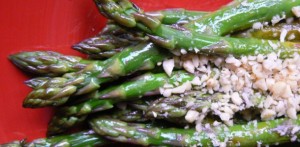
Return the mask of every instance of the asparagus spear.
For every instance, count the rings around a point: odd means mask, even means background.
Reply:
[[[180,23],[179,24],[183,23],[183,24],[193,20],[201,18],[205,15],[209,13],[207,12],[199,11],[195,11],[187,10],[180,8],[171,9],[167,9],[158,11],[150,12],[145,12],[147,15],[156,17],[160,18],[160,19],[163,24],[167,24],[171,25],[176,24]]]
[[[225,7],[207,15],[203,17],[197,21],[189,23],[185,27],[192,29],[199,33],[204,33],[212,35],[225,35],[237,30],[243,30],[252,27],[253,23],[258,22],[270,22],[277,15],[280,17],[288,18],[293,16],[292,8],[299,5],[300,3],[299,1],[279,0],[247,0],[245,1],[237,2],[233,5]]]
[[[115,54],[119,53],[120,52],[127,46],[136,44],[147,41],[148,39],[143,32],[134,31],[134,30],[125,29],[113,23],[108,23],[108,24],[97,36],[90,38],[86,39],[83,41],[73,46],[74,49],[85,54],[89,54],[89,58],[98,59],[103,59],[111,57]]]
[[[65,147],[69,146],[76,147],[80,147],[84,146],[86,147],[101,146],[111,144],[112,142],[107,140],[102,137],[101,137],[92,130],[88,130],[90,131],[84,131],[71,134],[56,136],[45,138],[36,139],[30,142],[26,142],[26,140],[19,141],[15,141],[5,144],[0,145],[2,147]]]
[[[149,40],[145,33],[131,29],[127,28],[123,28],[112,22],[109,22],[105,28],[96,36],[85,40],[73,46],[74,49],[79,51],[85,54],[88,54],[90,58],[97,59],[101,59],[108,58],[121,51],[125,45],[126,46],[136,44],[140,42]],[[155,16],[160,18],[163,24],[182,24],[197,18],[200,18],[208,12],[196,11],[188,11],[184,9],[169,9],[165,10],[152,12],[147,12],[147,14],[151,16]]]
[[[144,112],[141,110],[137,110],[133,108],[130,107],[125,109],[114,110],[114,112],[112,112],[112,115],[109,115],[113,118],[121,120],[127,122],[145,122],[149,120],[144,116]]]
[[[192,110],[199,111],[201,114],[203,108],[209,108],[212,102],[218,101],[221,97],[222,99],[222,94],[218,93],[212,95],[206,94],[204,94],[200,92],[194,91],[195,92],[190,92],[184,96],[183,97],[175,95],[171,96],[167,98],[160,98],[155,101],[152,103],[150,105],[146,111],[146,116],[152,118],[162,119],[179,118],[183,118],[184,120],[184,117],[188,111],[188,110]]]
[[[112,143],[110,142],[96,134],[93,130],[88,130],[90,131],[85,131],[72,134],[68,135],[53,136],[53,137],[37,139],[31,142],[24,145],[26,147],[51,147],[65,146],[80,147],[84,146],[86,147],[101,146],[106,145]]]
[[[73,46],[73,50],[74,49],[82,53],[89,55],[89,58],[96,59],[103,59],[111,57],[115,54],[123,50],[122,46],[123,47],[133,44],[133,43],[128,40],[123,39],[110,35],[99,35],[94,37],[86,39],[79,43]]]
[[[50,51],[35,51],[33,52],[23,52],[15,54],[9,56],[9,59],[17,66],[24,71],[33,74],[44,76],[59,76],[69,72],[75,72],[85,68],[88,64],[96,62],[89,60],[85,60],[79,57],[63,55],[59,53]]]
[[[99,117],[97,118],[93,118],[90,122],[91,127],[99,134],[105,136],[110,139],[115,141],[124,142],[142,145],[146,146],[151,145],[160,145],[183,146],[191,146],[195,145],[200,146],[218,146],[222,145],[233,146],[256,146],[257,144],[264,145],[271,145],[284,143],[290,141],[292,137],[300,135],[298,131],[292,132],[293,128],[299,127],[300,123],[300,119],[294,120],[290,120],[286,118],[279,119],[263,122],[253,123],[249,123],[245,125],[235,125],[230,127],[222,126],[212,128],[208,128],[202,132],[198,132],[192,129],[168,128],[159,128],[153,127],[143,124],[134,124],[128,123],[114,119]]]
[[[131,81],[127,82],[117,86],[113,86],[99,92],[95,92],[91,94],[86,97],[87,101],[76,105],[63,107],[57,111],[61,115],[68,116],[72,115],[75,116],[79,116],[88,114],[92,112],[100,111],[112,108],[114,104],[119,102],[130,101],[139,99],[144,96],[149,96],[155,94],[159,94],[158,90],[165,84],[173,84],[178,81],[180,85],[188,81],[192,81],[195,76],[183,71],[178,71],[173,73],[169,78],[165,73],[160,73],[156,74],[148,73],[136,78]]]
[[[239,34],[234,34],[234,36],[239,37],[251,37],[265,39],[280,40],[281,36],[281,34],[285,33],[286,30],[286,34],[283,39],[289,41],[295,42],[299,42],[300,40],[300,31],[299,33],[300,28],[300,24],[295,22],[294,22],[290,24],[288,23],[281,23],[277,24],[274,26],[268,26],[260,29],[256,29],[254,31],[253,29],[241,32],[237,33]]]
[[[277,15],[281,16],[284,12],[285,17],[289,17],[293,16],[291,9],[295,6],[299,5],[300,3],[296,1],[276,0],[248,0],[243,2],[235,1],[234,4],[222,8],[212,13],[210,13],[196,20],[186,24],[184,27],[195,31],[209,33],[207,34],[222,35],[227,34],[237,30],[245,29],[251,27],[254,22],[258,22],[271,21],[272,18]],[[141,14],[136,13],[143,13],[141,9],[137,8],[137,6],[133,6],[129,1],[122,1],[120,4],[118,0],[95,0],[95,1],[99,8],[100,12],[116,21],[118,23],[128,27],[134,27],[137,25],[144,25],[152,30],[159,25],[161,21],[157,23],[157,17],[143,18],[139,19]],[[272,11],[269,10],[272,8]]]
[[[25,82],[26,85],[34,89],[39,88],[37,87],[42,87],[42,85],[46,84],[49,79],[50,81],[50,78],[48,77],[36,77],[38,78],[33,78],[26,81]],[[58,82],[63,82],[63,79],[62,81],[58,80],[55,81]]]
[[[218,102],[223,98],[224,94],[222,93],[208,94],[198,91],[190,91],[181,96],[173,95],[169,97],[165,98],[160,98],[151,103],[145,112],[146,117],[150,118],[171,120],[178,119],[185,120],[185,117],[188,112],[188,111],[193,110],[199,112],[199,114],[204,114],[202,115],[207,116],[209,114],[213,114],[212,110],[210,109],[212,104]],[[253,105],[253,106],[250,108],[259,110],[259,106],[266,98],[262,96],[258,97],[254,96],[250,98]],[[203,113],[203,109],[208,109],[204,111]],[[188,122],[184,123],[187,124]]]
[[[68,128],[80,123],[85,119],[88,114],[109,109],[113,108],[116,103],[135,100],[139,99],[143,96],[152,91],[156,91],[166,83],[173,83],[177,81],[181,84],[187,81],[191,81],[195,76],[182,71],[177,72],[173,72],[170,78],[165,73],[157,74],[151,74],[149,73],[141,76],[133,80],[120,85],[121,86],[115,86],[107,89],[100,92],[95,92],[87,96],[88,100],[79,104],[71,106],[66,106],[61,108],[57,110],[56,114],[51,121],[47,131],[51,134],[59,132],[62,132]]]
[[[68,116],[55,115],[52,119],[48,126],[47,135],[54,135],[56,134],[65,132],[68,129],[83,123],[86,119],[87,117],[86,115],[80,116],[72,116],[66,117]],[[144,116],[144,110],[140,110],[133,107],[128,107],[125,109],[115,109],[111,111],[106,111],[102,113],[105,114],[110,113],[109,117],[113,118],[117,118],[123,121],[128,122],[144,122],[149,120]]]
[[[36,107],[53,106],[57,106],[63,104],[68,100],[70,96],[75,95],[80,95],[88,93],[97,90],[100,86],[100,84],[117,78],[123,76],[130,74],[138,70],[147,70],[152,69],[156,66],[157,62],[161,61],[170,55],[168,53],[155,47],[152,43],[143,43],[133,47],[129,47],[123,51],[109,59],[103,62],[93,64],[89,64],[86,68],[75,73],[66,74],[59,80],[66,81],[64,82],[55,82],[56,84],[52,84],[52,79],[50,79],[41,86],[33,91],[28,95],[24,101],[23,106],[35,108]]]
[[[152,103],[156,100],[151,97],[147,98],[149,99],[145,98],[141,100],[136,100],[131,102],[127,102],[127,106],[128,105],[133,108],[139,110],[146,111],[150,105]]]
[[[185,49],[194,52],[199,52],[210,54],[218,54],[222,55],[227,54],[232,54],[238,56],[243,55],[264,54],[272,52],[280,52],[281,57],[291,56],[291,53],[299,51],[299,43],[282,42],[274,41],[269,41],[254,39],[241,39],[225,37],[209,36],[197,32],[194,27],[187,27],[191,24],[189,23],[182,27],[177,27],[175,28],[162,24],[158,18],[144,14],[141,10],[128,1],[122,1],[122,3],[118,3],[118,0],[95,0],[99,7],[99,10],[107,17],[114,20],[120,24],[129,27],[136,27],[150,34],[150,39],[156,44],[168,49]],[[271,0],[258,0],[256,1],[248,0],[247,3],[249,7],[242,6],[242,4],[231,8],[224,8],[211,15],[215,18],[219,18],[226,17],[224,28],[228,24],[240,24],[236,20],[240,18],[239,12],[255,13],[254,18],[258,17],[261,18],[261,14],[267,14],[264,12],[273,12],[272,16],[276,14],[280,14],[285,12],[287,17],[291,15],[290,9],[295,6],[300,5],[300,1],[291,1],[281,0],[277,1]],[[231,32],[236,30],[238,28],[230,26],[226,32]],[[260,21],[270,21],[269,13],[264,19],[258,19]],[[192,22],[193,24],[202,23],[203,19],[199,19]],[[271,7],[279,8],[272,11],[269,11]],[[223,34],[222,29],[215,29],[220,31],[219,34]],[[232,15],[232,17],[228,18],[227,17]],[[244,25],[246,23],[240,23]]]
[[[62,85],[66,83],[67,81],[67,79],[63,77],[35,77],[37,78],[33,78],[26,81],[25,82],[26,85],[34,89],[43,88],[43,87],[48,85],[52,85],[52,87],[54,87]]]

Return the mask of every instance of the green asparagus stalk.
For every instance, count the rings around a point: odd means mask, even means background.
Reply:
[[[194,52],[200,52],[208,54],[216,54],[223,55],[232,54],[237,56],[244,55],[264,54],[272,52],[280,52],[282,58],[292,55],[292,53],[299,51],[299,43],[272,41],[268,41],[249,38],[245,39],[241,38],[241,39],[225,37],[209,36],[200,33],[202,28],[191,27],[190,24],[200,24],[205,21],[202,19],[198,19],[181,27],[175,28],[162,24],[159,18],[147,15],[127,0],[117,4],[118,0],[95,0],[101,12],[107,17],[114,20],[120,24],[129,27],[136,27],[150,34],[150,39],[159,46],[169,49],[185,49]],[[257,1],[249,0],[244,3],[230,8],[223,8],[210,15],[212,18],[220,18],[215,21],[221,24],[215,26],[219,26],[223,29],[218,29],[214,30],[219,32],[214,34],[222,34],[235,31],[241,27],[235,27],[235,25],[240,26],[240,24],[247,26],[247,25],[256,21],[253,20],[264,21],[269,21],[273,19],[268,16],[272,14],[273,15],[285,13],[287,17],[292,16],[291,9],[292,7],[300,5],[300,1],[272,0],[255,0]],[[243,14],[249,21],[244,21],[241,23],[238,21]],[[243,6],[246,2],[249,7]],[[271,11],[270,8],[278,8]],[[225,17],[222,22],[218,21]],[[266,17],[261,17],[262,15],[266,15]],[[205,25],[198,25],[204,27],[205,29]],[[248,15],[247,13],[252,14],[256,15]],[[213,19],[210,21],[214,22]],[[204,31],[208,33],[210,32]]]
[[[47,135],[49,136],[65,132],[66,130],[78,125],[84,123],[87,117],[86,115],[82,116],[68,116],[70,117],[60,115],[58,114],[53,117],[48,126]],[[127,107],[124,109],[115,109],[111,111],[104,111],[103,114],[101,112],[100,115],[102,114],[107,115],[107,113],[109,113],[111,118],[117,118],[123,121],[128,122],[145,122],[149,120],[144,116],[144,110],[137,109],[133,107]]]
[[[290,120],[286,118],[279,119],[263,122],[254,123],[250,123],[243,125],[234,125],[230,127],[223,126],[206,128],[208,129],[206,131],[198,132],[193,129],[167,128],[161,128],[153,127],[143,124],[134,124],[128,123],[114,119],[100,117],[96,118],[93,118],[90,122],[91,127],[99,134],[105,136],[110,139],[120,142],[124,142],[142,145],[147,146],[151,145],[155,145],[188,146],[218,146],[222,145],[233,146],[246,146],[267,145],[272,145],[290,142],[292,137],[296,137],[299,135],[299,131],[292,132],[293,128],[299,127],[300,123],[300,119],[294,120]]]
[[[115,37],[116,36],[106,35],[97,35],[97,36],[90,38],[87,39],[73,46],[73,50],[74,49],[82,53],[89,55],[89,58],[96,59],[103,59],[111,57],[124,49],[122,47],[128,46],[132,44],[134,44],[128,40],[123,39]]]
[[[80,95],[95,91],[100,87],[100,84],[117,78],[121,76],[125,76],[130,74],[138,70],[147,70],[155,68],[156,64],[164,59],[170,55],[166,52],[157,48],[151,43],[143,43],[136,46],[129,47],[123,51],[109,59],[103,62],[93,64],[89,64],[86,68],[77,72],[64,75],[60,80],[65,82],[55,82],[54,86],[51,79],[50,79],[38,88],[33,90],[26,98],[23,103],[23,107],[32,107],[32,108],[48,106],[56,106],[60,105],[64,103],[68,100],[70,96],[75,95]]]
[[[103,59],[111,57],[116,54],[120,52],[126,47],[130,45],[134,45],[148,40],[148,37],[142,32],[140,32],[128,29],[123,28],[113,23],[108,23],[108,24],[97,36],[90,38],[86,39],[83,41],[73,46],[74,49],[82,53],[89,55],[89,58],[96,59]]]
[[[269,26],[259,29],[252,29],[241,32],[237,33],[239,34],[234,34],[234,36],[239,37],[244,37],[242,38],[249,37],[257,38],[275,40],[279,40],[283,32],[284,34],[286,30],[286,35],[284,36],[284,40],[294,42],[299,42],[300,40],[300,31],[299,33],[300,28],[300,24],[295,22],[294,22],[290,24],[286,23],[281,23],[277,24],[274,26]]]
[[[36,77],[38,78],[33,78],[26,81],[25,82],[26,85],[34,89],[39,88],[37,87],[42,87],[42,85],[46,84],[49,79],[50,81],[50,78],[48,77]],[[56,80],[56,82],[62,82],[64,81]]]
[[[30,142],[26,142],[26,140],[19,141],[15,141],[5,144],[0,145],[2,147],[65,147],[69,146],[76,147],[81,147],[85,146],[86,147],[101,146],[111,144],[112,142],[105,139],[106,138],[101,137],[92,130],[88,130],[90,131],[84,131],[72,134],[62,135],[45,138],[36,139]]]
[[[108,89],[101,91],[97,97],[100,99],[115,99],[119,100],[122,99],[126,100],[139,97],[146,96],[150,96],[158,93],[160,87],[161,87],[165,84],[171,84],[175,85],[176,81],[180,84],[184,84],[183,83],[188,81],[192,81],[195,76],[188,73],[184,71],[174,71],[169,77],[167,74],[163,73],[154,74],[150,73],[143,75],[133,79],[134,80],[130,81],[118,86],[113,86],[108,88]]]
[[[149,120],[144,116],[144,112],[141,110],[137,110],[133,108],[130,107],[125,109],[124,110],[122,109],[114,110],[114,112],[112,112],[112,115],[110,115],[112,118],[121,120],[127,122],[145,122]]]
[[[235,4],[225,7],[207,15],[201,18],[194,22],[189,23],[184,27],[194,30],[199,33],[205,33],[211,35],[217,35],[222,36],[233,32],[234,31],[247,29],[252,27],[253,23],[258,22],[269,22],[277,15],[284,18],[293,17],[292,8],[299,5],[300,3],[299,1],[277,0],[247,0],[245,1],[235,2]]]
[[[198,112],[203,115],[203,109],[205,108],[207,109],[204,113],[205,116],[209,114],[213,114],[210,108],[211,108],[212,103],[218,102],[219,101],[223,98],[224,94],[222,93],[208,94],[198,91],[189,91],[183,96],[172,95],[172,96],[165,98],[160,98],[154,101],[149,106],[145,112],[146,117],[150,118],[171,120],[178,119],[186,120],[185,119],[185,117],[189,110],[193,110]],[[266,98],[262,96],[258,97],[253,96],[252,98],[251,96],[251,101],[253,105],[253,106],[250,108],[259,110],[259,106]]]
[[[293,15],[291,9],[294,7],[299,5],[299,2],[295,1],[277,0],[248,0],[246,1],[236,1],[231,5],[222,8],[212,13],[210,13],[200,18],[185,25],[184,27],[198,32],[199,33],[204,33],[212,35],[225,35],[231,33],[235,30],[240,30],[245,29],[251,27],[254,22],[260,22],[271,21],[274,16],[278,15],[280,16],[284,13],[285,17],[292,17]],[[155,23],[155,21],[159,20],[159,17],[143,18],[139,19],[141,14],[136,13],[143,13],[141,9],[137,9],[137,6],[133,6],[130,1],[123,1],[119,4],[118,0],[95,0],[95,1],[99,8],[100,12],[104,13],[104,15],[109,17],[120,24],[129,27],[134,27],[138,25],[144,25],[150,29],[155,29],[158,25],[162,24],[161,21]],[[269,10],[272,8],[272,11]]]
[[[90,60],[85,60],[79,57],[63,55],[59,53],[50,51],[35,51],[33,52],[23,52],[15,54],[9,56],[9,59],[17,66],[24,71],[33,74],[43,76],[59,76],[69,72],[75,72],[80,70],[84,68],[89,64],[95,62]]]
[[[148,73],[136,78],[131,81],[127,82],[117,86],[113,86],[99,92],[95,92],[87,96],[86,97],[87,101],[76,105],[63,107],[58,110],[58,114],[66,116],[79,116],[88,114],[93,112],[105,110],[112,108],[114,104],[119,102],[130,101],[139,99],[144,96],[150,96],[154,94],[157,95],[159,94],[159,88],[166,84],[173,84],[178,81],[178,84],[182,84],[188,81],[193,81],[194,75],[187,73],[183,71],[177,71],[172,73],[170,77],[164,73],[160,73],[156,74]]]
[[[160,98],[155,101],[151,104],[150,105],[146,111],[146,116],[151,118],[162,119],[183,118],[184,120],[184,117],[188,111],[189,110],[193,110],[197,111],[201,113],[203,108],[209,108],[212,102],[215,102],[222,98],[222,94],[218,93],[212,95],[206,94],[204,94],[200,92],[194,91],[182,97],[175,95],[173,95],[167,98]]]
[[[51,120],[48,125],[47,134],[47,136],[51,136],[59,134],[64,132],[70,128],[77,126],[84,123],[86,121],[87,117],[86,115],[84,116],[71,116],[67,117],[53,116]]]
[[[145,12],[147,15],[157,17],[161,19],[162,24],[167,24],[171,25],[176,24],[184,24],[188,22],[193,20],[202,18],[205,15],[209,13],[207,12],[199,11],[195,11],[187,10],[180,8],[174,8],[172,9],[167,9],[158,11],[150,12]]]
[[[150,105],[151,104],[156,100],[151,97],[148,98],[145,98],[141,100],[136,100],[131,102],[127,102],[127,106],[128,105],[133,108],[139,110],[146,111]]]
[[[34,89],[37,89],[42,88],[48,85],[51,85],[53,87],[58,87],[66,83],[67,81],[67,79],[63,77],[35,77],[37,78],[33,78],[25,81],[25,84],[30,87]],[[67,73],[64,75],[69,74],[74,74],[72,73]],[[102,62],[98,62],[99,64]],[[97,62],[96,60],[95,64]]]
[[[132,45],[136,44],[140,42],[149,40],[145,33],[127,28],[123,28],[112,22],[109,22],[105,28],[96,36],[85,40],[73,46],[74,49],[79,51],[85,54],[88,54],[90,58],[95,59],[103,59],[108,58],[121,51],[122,51],[124,46]],[[190,11],[183,9],[169,9],[165,10],[152,12],[147,12],[148,15],[158,17],[160,18],[163,24],[183,24],[188,22],[194,19],[199,18],[206,14],[208,12],[196,11]]]
[[[64,146],[81,147],[85,146],[86,147],[101,146],[106,145],[112,143],[110,142],[96,134],[93,130],[88,130],[90,131],[85,131],[72,134],[68,135],[53,136],[53,137],[37,139],[31,142],[24,145],[26,147],[49,147]]]
[[[58,109],[55,115],[51,121],[47,131],[51,134],[64,131],[69,128],[77,124],[79,124],[85,120],[88,114],[113,108],[116,103],[131,101],[140,99],[143,96],[150,94],[160,94],[158,93],[152,93],[152,91],[156,91],[165,84],[168,83],[172,84],[177,81],[181,84],[187,81],[190,81],[195,77],[192,75],[182,71],[173,72],[170,78],[165,73],[155,74],[151,74],[149,73],[141,76],[133,80],[120,85],[121,86],[115,86],[107,89],[100,92],[95,92],[87,96],[88,100],[79,104],[71,106],[66,106]]]

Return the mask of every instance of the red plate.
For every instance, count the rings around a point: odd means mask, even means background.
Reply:
[[[47,124],[51,117],[52,113],[50,108],[40,109],[26,109],[22,108],[22,102],[24,98],[30,92],[30,88],[26,87],[23,82],[30,77],[24,74],[7,60],[8,55],[14,53],[22,51],[45,50],[50,50],[72,55],[82,55],[70,48],[71,45],[96,34],[105,24],[105,20],[98,12],[92,0],[34,0],[12,1],[1,1],[0,3],[0,16],[1,20],[0,27],[0,40],[1,44],[0,55],[0,65],[2,69],[0,73],[0,92],[1,96],[0,107],[0,144],[6,142],[13,140],[27,138],[31,140],[35,138],[44,137],[46,132]],[[209,11],[214,10],[232,0],[158,0],[134,0],[136,4],[147,11],[152,10],[157,10],[165,8],[184,8],[194,10],[204,10]]]

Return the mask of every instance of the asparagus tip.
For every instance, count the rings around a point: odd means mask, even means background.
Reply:
[[[47,132],[47,136],[52,136],[57,134],[62,133],[67,130],[82,123],[86,118],[87,116],[84,115],[84,116],[77,117],[73,116],[68,117],[62,116],[54,116],[51,120],[48,126]]]

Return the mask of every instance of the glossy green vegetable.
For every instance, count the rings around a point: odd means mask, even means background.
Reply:
[[[85,54],[89,55],[89,58],[96,59],[105,59],[111,57],[116,54],[120,52],[126,48],[126,47],[131,45],[135,45],[139,43],[147,41],[148,39],[143,32],[140,32],[128,29],[123,28],[111,22],[112,23],[108,23],[106,27],[96,36],[86,39],[79,43],[73,46],[74,49]]]
[[[51,78],[32,91],[26,98],[23,103],[23,107],[33,107],[56,106],[60,105],[64,103],[68,100],[70,96],[75,95],[80,95],[92,92],[98,89],[101,83],[107,82],[115,79],[121,76],[125,76],[133,73],[138,70],[149,70],[155,68],[157,62],[161,62],[165,58],[169,56],[169,54],[157,48],[151,43],[143,43],[133,47],[129,47],[123,51],[109,59],[105,61],[94,64],[90,64],[84,69],[74,73],[67,74],[60,78],[51,79]]]
[[[264,122],[259,122],[255,123],[250,122],[244,125],[234,125],[230,127],[222,126],[208,128],[208,129],[201,132],[191,129],[169,128],[159,128],[150,126],[143,124],[134,124],[128,123],[115,119],[100,117],[96,118],[93,118],[90,122],[91,127],[100,135],[106,136],[115,141],[122,142],[130,143],[147,146],[151,145],[155,145],[186,146],[218,146],[222,145],[233,146],[257,146],[258,144],[263,145],[272,145],[279,144],[291,141],[291,137],[299,135],[299,132],[292,132],[293,127],[299,127],[300,123],[300,119],[294,120],[290,120],[286,118],[273,120]],[[280,133],[285,130],[286,129],[285,133]]]
[[[252,29],[245,31],[239,32],[238,34],[234,34],[233,36],[238,37],[244,37],[242,38],[248,37],[259,38],[263,39],[276,40],[280,40],[281,35],[286,31],[286,35],[284,37],[283,35],[285,41],[298,42],[300,41],[300,31],[299,33],[300,28],[300,24],[296,22],[294,22],[289,24],[287,23],[279,23],[274,26],[270,26],[264,27],[260,29]]]
[[[203,33],[211,35],[218,35],[222,36],[236,31],[241,30],[247,29],[252,27],[253,23],[258,22],[270,22],[277,15],[281,17],[289,18],[294,16],[291,10],[294,7],[300,5],[300,2],[296,0],[295,1],[291,0],[246,0],[241,2],[236,1],[233,5],[222,8],[199,19],[193,22],[187,24],[185,27],[191,30],[193,30],[199,33]]]
[[[210,34],[210,31],[214,31],[213,35],[220,35],[238,30],[243,26],[248,26],[257,21],[270,21],[274,15],[281,14],[285,12],[287,17],[292,16],[291,9],[292,7],[300,5],[300,1],[272,0],[252,0],[244,1],[250,6],[244,6],[244,2],[232,7],[225,7],[211,14],[205,19],[198,19],[181,27],[176,28],[165,25],[157,18],[149,16],[138,9],[129,1],[122,1],[122,3],[118,3],[118,0],[95,0],[96,3],[102,6],[98,8],[104,15],[127,27],[136,27],[150,34],[150,37],[153,42],[162,47],[169,49],[185,49],[192,52],[200,53],[226,55],[231,54],[238,56],[243,55],[266,54],[272,52],[280,52],[281,57],[291,56],[295,52],[299,52],[299,43],[295,43],[274,41],[268,41],[250,38],[244,39],[233,38],[225,37],[209,36],[205,34],[201,34],[204,32]],[[213,27],[214,21],[218,23],[217,28],[205,30],[206,28]],[[277,8],[270,11],[271,8]],[[243,22],[239,22],[242,18]],[[245,15],[250,14],[256,14],[254,15]],[[247,16],[240,18],[243,15]],[[267,17],[260,17],[264,15]],[[193,24],[192,27],[188,25]],[[201,24],[207,24],[208,26]]]
[[[129,107],[124,108],[126,109],[122,109],[114,110],[111,115],[108,115],[112,118],[118,119],[126,122],[145,122],[149,120],[149,119],[144,116],[144,112],[141,110],[137,110],[133,108]]]
[[[184,122],[185,120],[186,122],[185,117],[189,110],[193,110],[198,112],[203,115],[206,116],[211,113],[211,104],[219,101],[223,98],[224,94],[223,93],[219,93],[209,94],[198,91],[187,91],[189,92],[185,92],[184,96],[173,95],[169,97],[163,97],[158,99],[154,101],[150,104],[145,112],[145,115],[149,118],[161,119],[172,120],[180,119]],[[259,110],[259,106],[266,98],[262,96],[260,97],[251,97],[251,100],[250,100],[253,105],[251,108]],[[203,113],[204,108],[208,109]]]
[[[26,147],[57,147],[63,146],[62,147],[68,146],[77,147],[88,147],[101,146],[106,145],[111,143],[111,142],[96,134],[93,130],[88,130],[90,131],[85,131],[72,134],[68,135],[63,135],[55,136],[47,138],[43,138],[34,140],[31,142],[24,145]]]
[[[200,11],[195,11],[187,10],[180,8],[174,8],[172,9],[167,9],[158,11],[150,12],[144,12],[149,16],[151,16],[159,18],[162,23],[163,24],[167,24],[171,25],[176,24],[184,24],[193,20],[202,18],[204,15],[208,14],[208,12]]]
[[[66,106],[58,109],[55,115],[51,121],[47,131],[51,134],[59,132],[63,132],[64,130],[82,122],[85,120],[88,114],[109,109],[113,108],[115,103],[137,100],[146,95],[159,94],[158,92],[152,93],[150,92],[156,91],[166,83],[173,83],[180,79],[179,85],[187,81],[191,81],[195,76],[182,71],[178,72],[174,72],[169,78],[165,73],[161,74],[150,74],[150,73],[140,76],[140,77],[128,82],[126,82],[118,86],[114,86],[105,90],[99,92],[95,92],[87,96],[85,99],[89,99],[81,103],[70,106]]]
[[[9,59],[17,66],[24,71],[32,74],[44,76],[59,76],[65,74],[65,73],[74,72],[78,71],[86,67],[88,64],[96,62],[97,61],[85,60],[79,57],[63,55],[59,53],[50,51],[35,51],[33,52],[23,52],[15,54],[9,56]]]
[[[47,134],[51,136],[52,135],[56,135],[56,134],[65,132],[66,130],[83,123],[86,120],[87,116],[71,116],[69,117],[60,115],[58,112],[57,115],[54,116],[48,126]],[[137,109],[133,107],[127,107],[123,109],[117,108],[107,111],[102,112],[104,113],[99,113],[96,115],[105,115],[109,114],[109,117],[114,118],[116,118],[126,122],[145,122],[149,120],[150,119],[146,118],[144,114],[144,110]]]
[[[177,72],[173,72],[171,76],[169,77],[164,73],[155,74],[149,73],[143,75],[128,82],[126,82],[120,85],[109,87],[109,88],[99,92],[95,92],[87,96],[85,99],[89,99],[82,103],[73,106],[69,106],[63,107],[58,111],[60,115],[68,116],[73,115],[78,116],[88,114],[92,112],[104,110],[112,108],[114,104],[119,102],[130,101],[139,99],[144,96],[148,96],[155,95],[159,94],[158,89],[167,83],[172,84],[176,82],[180,82],[177,84],[182,84],[187,81],[193,81],[194,75],[189,74],[183,71],[179,71]]]
[[[165,119],[180,118],[184,120],[185,120],[184,116],[186,115],[189,110],[193,110],[197,111],[201,113],[203,108],[210,108],[211,103],[217,101],[222,98],[222,94],[219,93],[211,95],[207,94],[204,94],[200,92],[195,91],[193,92],[189,92],[183,97],[182,97],[175,95],[165,98],[160,98],[155,101],[152,103],[150,105],[146,111],[146,116],[152,118],[161,119]]]
[[[15,141],[5,144],[0,145],[2,147],[70,147],[68,146],[77,147],[87,147],[102,146],[107,145],[112,143],[112,142],[105,139],[97,134],[92,130],[88,130],[90,131],[84,131],[76,133],[64,135],[55,136],[46,138],[42,138],[36,139],[30,142],[26,142],[26,140],[19,141]]]
[[[137,44],[141,42],[149,41],[149,37],[143,32],[128,28],[121,27],[113,22],[109,22],[105,28],[96,36],[85,40],[73,46],[74,49],[89,55],[89,58],[98,59],[103,59],[108,58],[121,51],[127,46]],[[183,9],[166,9],[166,10],[151,12],[147,12],[147,15],[155,17],[159,17],[163,24],[172,24],[181,25],[190,21],[201,17],[208,12],[196,11],[190,11]]]

